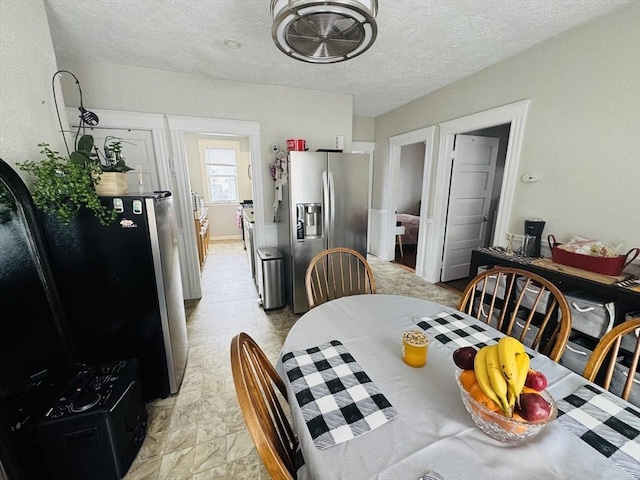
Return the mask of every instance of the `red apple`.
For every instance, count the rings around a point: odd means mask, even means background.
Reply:
[[[537,391],[542,391],[546,388],[548,383],[547,379],[543,373],[532,369],[528,372],[527,377],[524,385]]]
[[[453,358],[455,365],[464,370],[472,370],[474,367],[474,361],[477,350],[473,347],[470,346],[458,348],[453,354]]]
[[[540,395],[534,393],[520,394],[519,407],[515,408],[517,413],[528,422],[536,422],[543,421],[549,418],[551,411],[551,407],[547,401]]]

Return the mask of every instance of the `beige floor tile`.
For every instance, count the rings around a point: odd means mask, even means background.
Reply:
[[[137,459],[141,461],[145,461],[155,457],[160,457],[163,453],[167,432],[166,430],[161,432],[152,432],[147,434],[140,450],[138,453]]]
[[[147,405],[148,421],[148,427],[147,431],[152,433],[167,430],[172,419],[173,405],[168,405],[165,404],[161,405]]]
[[[252,440],[247,430],[244,430],[226,435],[227,449],[226,456],[227,454],[227,462],[231,462],[239,459],[245,457],[255,451],[255,448]]]
[[[158,477],[158,480],[184,480],[192,478],[193,472],[195,453],[195,447],[192,447],[163,455],[160,469]]]
[[[190,424],[173,429],[168,430],[166,433],[166,437],[164,447],[164,452],[165,454],[185,449],[186,448],[196,446],[197,433],[198,427],[197,423]]]
[[[254,480],[263,478],[270,479],[270,476],[264,477],[260,477],[260,468],[259,463],[261,463],[256,453],[231,461],[227,463],[227,478],[235,480]]]
[[[156,480],[158,477],[162,460],[161,455],[148,460],[139,462],[135,461],[132,465],[123,480]]]
[[[234,477],[227,477],[227,465],[223,464],[208,470],[197,473],[193,476],[193,480],[232,480]]]
[[[226,441],[225,437],[220,437],[213,440],[206,442],[196,444],[195,455],[194,472],[197,473],[209,470],[215,467],[218,467],[227,463],[226,446]]]
[[[210,441],[216,438],[226,436],[226,425],[224,417],[211,417],[209,418],[201,419],[198,423],[197,438],[196,442],[197,444]]]

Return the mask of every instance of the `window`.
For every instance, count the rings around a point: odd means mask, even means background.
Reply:
[[[206,173],[205,187],[208,187],[209,201],[213,203],[230,203],[238,201],[236,152],[234,148],[211,148],[207,147],[204,152]]]

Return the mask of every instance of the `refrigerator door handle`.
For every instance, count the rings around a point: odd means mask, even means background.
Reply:
[[[333,172],[329,171],[328,173],[329,183],[329,189],[330,211],[330,228],[331,236],[329,246],[329,248],[334,248],[334,243],[333,234],[335,227],[335,188],[334,181]]]
[[[331,200],[329,186],[328,171],[322,172],[323,190],[324,229],[326,240],[325,244],[328,249],[330,246],[331,233],[330,228],[330,214],[329,209]]]

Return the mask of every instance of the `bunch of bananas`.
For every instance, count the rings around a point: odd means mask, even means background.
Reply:
[[[478,384],[485,395],[497,404],[505,416],[512,417],[514,407],[525,385],[530,365],[530,359],[521,342],[514,338],[506,336],[500,339],[497,345],[483,346],[477,353],[474,360],[474,370]]]

